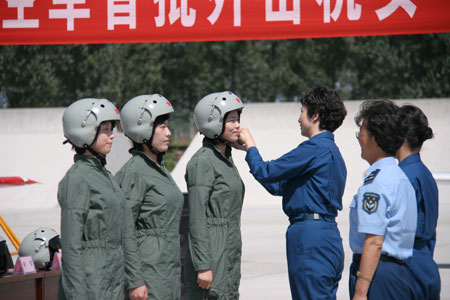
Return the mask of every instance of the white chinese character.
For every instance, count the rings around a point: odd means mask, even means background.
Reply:
[[[343,1],[344,0],[337,0],[333,11],[330,15],[330,1],[331,0],[316,0],[320,7],[321,6],[323,1],[324,11],[324,23],[330,23],[330,16],[332,17],[335,22],[339,17],[342,9]]]
[[[361,16],[361,6],[360,4],[356,4],[355,5],[354,0],[348,0],[347,3],[347,16],[349,20],[359,20]]]
[[[129,29],[136,29],[136,0],[130,0],[126,1],[122,0],[108,0],[108,30],[114,30],[115,25],[129,25]]]
[[[300,24],[300,0],[293,0],[293,10],[288,11],[286,7],[286,0],[279,0],[279,11],[273,11],[273,0],[265,0],[266,8],[266,21],[293,21],[293,24]]]
[[[27,7],[33,7],[35,0],[7,0],[8,4],[8,7],[15,7],[17,8],[18,18],[14,20],[14,19],[3,20],[3,28],[38,28],[39,26],[39,20],[37,19],[24,19],[24,8]]]
[[[189,8],[189,15],[188,12],[188,5],[187,0],[181,0],[181,13],[180,11],[180,7],[177,7],[177,0],[170,0],[170,5],[169,20],[171,25],[181,17],[181,24],[185,27],[191,27],[194,25],[196,16],[196,10],[191,8]],[[162,1],[160,0],[160,2],[164,2]]]
[[[85,0],[53,0],[53,4],[66,4],[68,8],[64,9],[49,9],[49,19],[67,19],[67,31],[74,31],[74,18],[90,18],[90,9],[75,9],[73,4],[85,4]]]
[[[158,10],[159,14],[158,16],[153,19],[155,19],[156,27],[161,27],[164,25],[165,21],[165,0],[154,0],[155,5],[156,4],[159,3]]]
[[[331,7],[330,0],[316,0],[320,7],[323,2],[324,12],[324,23],[330,23],[332,17],[333,21],[337,21],[340,15],[342,10],[343,0],[336,0],[335,6],[332,13],[330,11]],[[361,4],[355,4],[353,0],[347,0],[347,16],[349,20],[359,20],[361,16]]]
[[[224,0],[214,0],[215,2],[215,9],[207,19],[213,26],[221,14],[221,13],[223,6]],[[239,0],[234,0],[234,21],[233,23],[235,27],[240,26],[241,26],[241,1]]]
[[[376,13],[380,21],[381,21],[388,17],[400,7],[401,7],[407,12],[411,19],[414,15],[417,7],[414,3],[409,0],[392,0],[389,4],[384,7],[377,10],[376,9]]]

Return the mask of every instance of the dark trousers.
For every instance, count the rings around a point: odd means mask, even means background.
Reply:
[[[343,269],[344,255],[341,236],[338,229],[336,223],[323,220],[307,220],[291,224],[288,228],[286,234],[286,246],[290,287],[293,300],[308,299],[312,299],[316,300],[323,299],[336,299],[336,293]]]
[[[372,279],[367,295],[368,300],[376,300],[383,299],[381,300],[418,299],[414,292],[413,285],[413,279],[411,274],[405,264],[400,264],[393,262],[389,262],[379,261],[376,271]],[[349,287],[350,299],[352,299],[354,295],[356,282],[357,278],[356,273],[359,269],[359,263],[352,262],[350,269]]]
[[[416,242],[413,251],[413,255],[410,259],[406,260],[406,265],[412,274],[414,282],[414,287],[419,300],[436,300],[440,299],[441,280],[438,267],[436,263],[433,259],[433,254],[431,247],[428,243],[420,243]]]

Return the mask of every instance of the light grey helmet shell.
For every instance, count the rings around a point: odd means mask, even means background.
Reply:
[[[204,135],[209,138],[214,139],[220,136],[222,132],[224,119],[226,113],[236,110],[243,110],[243,101],[236,95],[228,90],[223,92],[218,92],[210,94],[202,98],[197,104],[194,110],[194,119],[197,129]]]
[[[161,95],[157,94],[152,94],[148,95],[143,95],[137,96],[128,101],[123,107],[120,113],[122,127],[126,136],[136,143],[145,143],[151,140],[153,131],[153,124],[157,117],[163,115],[173,113],[174,111],[171,102]]]
[[[60,235],[56,231],[50,228],[46,227],[40,227],[26,236],[22,241],[19,248],[19,256],[31,256],[35,265],[35,269],[41,269],[46,267],[46,263],[51,263],[50,260],[51,255],[49,247],[49,241],[53,238]]]
[[[96,136],[97,130],[101,123],[105,121],[120,121],[120,115],[118,109],[110,101],[106,99],[85,98],[76,101],[67,107],[63,115],[63,126],[64,136],[68,139],[70,143],[77,147],[82,148],[86,145],[89,146],[93,143]]]

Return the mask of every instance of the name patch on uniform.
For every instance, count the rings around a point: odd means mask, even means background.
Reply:
[[[377,169],[373,171],[364,179],[364,184],[369,183],[373,181],[377,175],[379,173],[380,169]]]
[[[363,210],[369,214],[375,213],[378,207],[378,202],[380,198],[380,197],[378,194],[374,193],[364,193],[363,198]]]

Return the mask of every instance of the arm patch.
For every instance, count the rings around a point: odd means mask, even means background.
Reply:
[[[378,202],[380,198],[379,194],[373,193],[364,193],[363,198],[363,210],[369,214],[375,213],[378,207]]]

